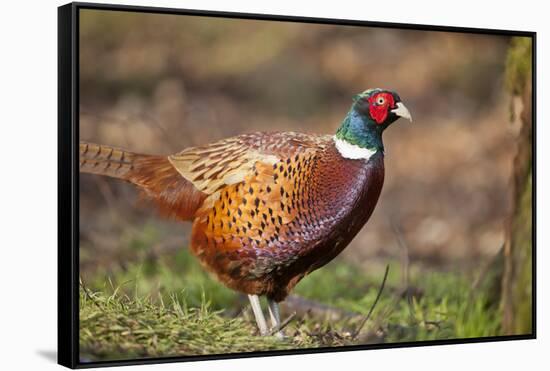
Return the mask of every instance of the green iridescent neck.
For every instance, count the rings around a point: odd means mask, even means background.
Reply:
[[[336,137],[351,144],[374,151],[379,150],[383,151],[384,149],[382,141],[382,126],[375,123],[367,117],[356,110],[354,104],[344,119],[336,133]]]

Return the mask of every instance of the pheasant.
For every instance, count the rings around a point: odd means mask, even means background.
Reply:
[[[401,116],[412,121],[409,111],[395,92],[379,89],[370,89],[354,96],[352,106],[334,135],[307,134],[295,132],[258,132],[239,135],[202,146],[189,148],[169,156],[139,154],[116,148],[84,142],[80,142],[80,171],[117,178],[134,184],[153,200],[162,214],[180,221],[192,221],[191,250],[205,268],[229,288],[247,294],[261,335],[270,334],[259,300],[260,295],[266,297],[273,332],[282,337],[278,305],[304,276],[328,263],[345,248],[371,216],[380,195],[384,178],[384,150],[381,133]]]

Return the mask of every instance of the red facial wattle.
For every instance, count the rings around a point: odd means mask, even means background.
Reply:
[[[394,98],[392,94],[383,92],[381,93],[375,94],[368,99],[369,103],[369,112],[372,119],[378,124],[382,124],[386,121],[389,111],[389,109],[395,106],[395,102]]]

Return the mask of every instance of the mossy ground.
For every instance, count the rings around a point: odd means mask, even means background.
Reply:
[[[408,290],[404,290],[399,261],[391,262],[386,285],[369,319],[359,333],[355,334],[359,324],[371,308],[376,297],[384,274],[383,266],[367,275],[358,267],[339,259],[305,278],[296,288],[294,293],[325,308],[332,308],[342,314],[336,318],[313,311],[299,313],[284,330],[287,337],[282,341],[275,338],[257,336],[257,331],[246,298],[224,287],[212,279],[186,250],[182,250],[173,257],[148,260],[110,271],[98,271],[85,277],[80,292],[80,347],[82,360],[109,360],[141,357],[233,353],[255,351],[388,342],[396,342],[492,336],[499,333],[499,313],[488,302],[485,294],[471,288],[476,272],[465,273],[458,271],[434,271],[411,266]],[[282,313],[283,319],[290,315],[287,307]]]

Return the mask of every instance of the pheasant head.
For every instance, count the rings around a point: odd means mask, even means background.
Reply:
[[[401,117],[408,119],[412,122],[412,118],[408,110],[401,100],[398,94],[391,91],[380,89],[370,89],[354,96],[352,106],[344,119],[335,136],[336,144],[342,155],[347,158],[356,159],[368,157],[373,153],[377,151],[383,151],[382,134],[385,129]]]

